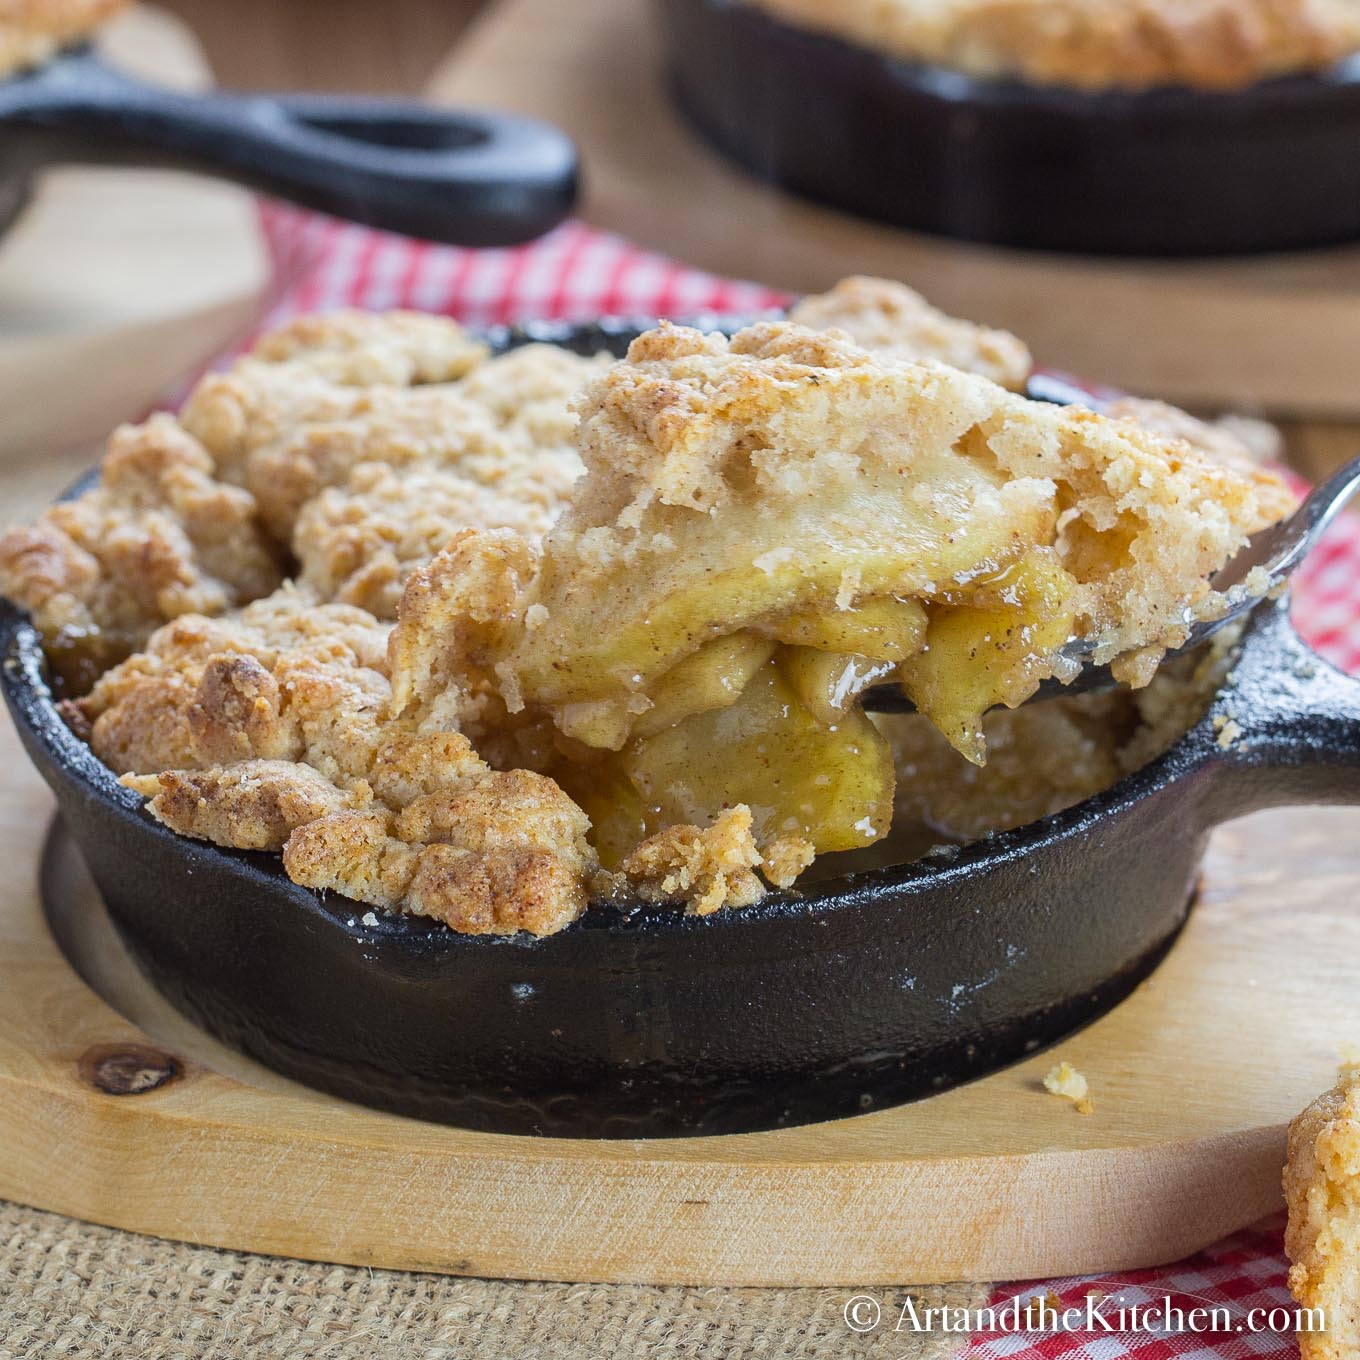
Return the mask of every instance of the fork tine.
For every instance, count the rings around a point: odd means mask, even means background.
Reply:
[[[1259,532],[1213,579],[1213,586],[1222,592],[1240,586],[1257,567],[1265,569],[1273,586],[1287,579],[1306,557],[1360,487],[1360,457],[1355,458],[1311,492],[1291,516]],[[1103,691],[1118,685],[1107,666],[1086,666],[1068,685],[1054,679],[1044,681],[1026,703],[1041,702],[1058,696]],[[1262,595],[1246,596],[1219,618],[1195,622],[1184,644],[1166,653],[1169,660],[1194,650],[1219,631],[1242,618],[1260,603]],[[910,713],[916,710],[899,686],[890,681],[869,688],[860,696],[866,711],[884,713]],[[1070,644],[1063,650],[1075,658],[1081,656],[1082,646]]]

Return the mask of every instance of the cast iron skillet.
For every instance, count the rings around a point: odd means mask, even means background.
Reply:
[[[816,882],[745,909],[695,919],[667,909],[598,910],[549,939],[460,936],[435,923],[385,917],[356,902],[292,885],[274,856],[218,849],[162,829],[62,721],[51,700],[39,638],[22,615],[0,601],[0,683],[27,751],[52,788],[119,931],[152,980],[176,1005],[221,1038],[292,1077],[357,1101],[443,1122],[504,1132],[616,1137],[730,1133],[838,1117],[919,1097],[992,1071],[1068,1034],[1118,1003],[1155,967],[1186,919],[1209,830],[1226,819],[1268,806],[1299,802],[1360,802],[1360,683],[1336,672],[1296,638],[1282,604],[1262,604],[1247,630],[1233,674],[1202,721],[1156,762],[1086,803],[1023,828],[910,864]],[[555,339],[582,351],[619,350],[633,331],[611,326],[545,326],[509,338]],[[1214,718],[1234,718],[1243,736],[1223,750]]]
[[[558,224],[571,209],[577,189],[578,163],[575,148],[566,135],[548,124],[510,115],[448,110],[412,101],[307,95],[186,94],[140,83],[105,64],[91,48],[80,45],[39,67],[0,82],[0,229],[20,210],[33,174],[48,164],[69,162],[153,165],[201,171],[378,228],[466,246],[506,246],[536,238]]]
[[[685,116],[716,147],[762,178],[824,203],[898,226],[999,245],[1070,252],[1150,256],[1224,255],[1313,247],[1360,240],[1360,57],[1324,73],[1271,80],[1226,94],[1168,87],[1142,92],[1087,93],[1008,80],[986,80],[894,58],[839,39],[783,23],[740,0],[657,0],[673,91]]]

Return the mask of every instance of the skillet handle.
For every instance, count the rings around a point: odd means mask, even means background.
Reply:
[[[473,247],[517,245],[543,234],[561,222],[574,205],[578,181],[578,157],[571,139],[552,125],[512,115],[453,111],[413,101],[325,95],[186,94],[140,83],[113,69],[88,50],[76,50],[31,74],[0,85],[0,135],[25,139],[29,165],[71,160],[166,165],[218,175],[306,206],[387,230]]]
[[[1294,632],[1286,600],[1264,602],[1258,609],[1229,684],[1221,690],[1199,731],[1210,748],[1206,760],[1213,775],[1204,808],[1210,825],[1265,807],[1295,804],[1360,803],[1360,678],[1349,677],[1321,658]]]

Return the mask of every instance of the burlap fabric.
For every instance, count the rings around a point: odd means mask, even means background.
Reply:
[[[959,1338],[879,1332],[857,1336],[844,1323],[843,1310],[854,1289],[768,1290],[514,1283],[332,1266],[185,1246],[90,1225],[0,1202],[0,1360],[125,1360],[307,1360],[461,1360],[499,1356],[512,1360],[638,1360],[645,1356],[677,1360],[828,1360],[865,1355],[907,1360],[944,1360],[960,1351]],[[976,1303],[983,1286],[910,1291],[931,1305]],[[875,1296],[899,1298],[907,1291],[874,1290]]]

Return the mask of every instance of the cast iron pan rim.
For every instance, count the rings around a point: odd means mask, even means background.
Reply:
[[[125,821],[164,840],[187,860],[224,865],[250,885],[285,894],[301,908],[360,942],[405,937],[452,951],[511,947],[551,949],[553,937],[462,935],[438,923],[411,917],[384,917],[365,903],[299,886],[286,877],[277,854],[229,849],[180,836],[150,819],[141,796],[121,785],[59,714],[47,685],[41,639],[24,614],[0,599],[0,676],[17,720],[46,751],[61,774]],[[996,833],[904,865],[867,870],[800,890],[773,892],[753,906],[699,918],[668,908],[642,908],[630,912],[611,906],[595,907],[567,930],[604,930],[608,932],[754,930],[796,916],[855,909],[866,894],[927,890],[1028,855],[1041,844],[1077,838],[1173,782],[1184,771],[1199,764],[1214,742],[1212,712],[1208,712],[1156,760],[1083,802],[1010,831]],[[363,925],[362,916],[378,915],[378,926]]]
[[[784,40],[825,56],[839,54],[842,58],[873,59],[899,83],[956,105],[1045,110],[1056,114],[1125,119],[1132,113],[1200,118],[1223,116],[1230,120],[1236,113],[1255,109],[1266,99],[1285,109],[1292,98],[1311,103],[1322,90],[1360,86],[1360,51],[1321,70],[1268,77],[1238,89],[1210,89],[1170,83],[1142,89],[1087,90],[1062,84],[1031,82],[1015,76],[984,77],[951,67],[900,56],[828,30],[800,26],[753,7],[747,0],[696,0],[715,10],[740,10],[745,21],[778,30]]]

